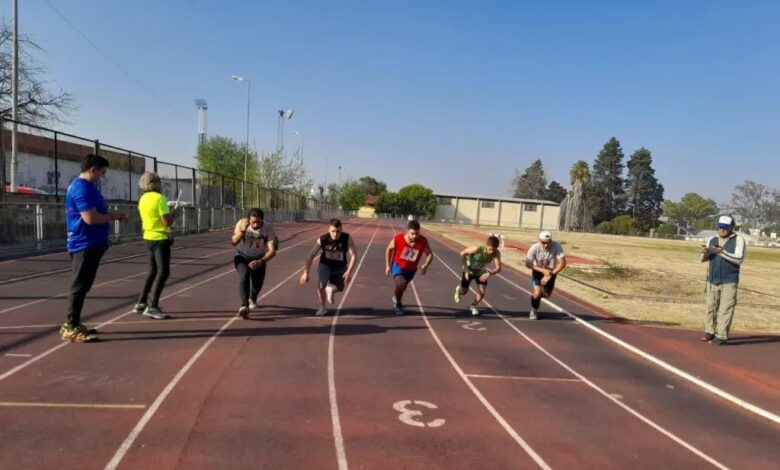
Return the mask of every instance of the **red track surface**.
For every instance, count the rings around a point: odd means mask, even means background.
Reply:
[[[759,468],[775,468],[780,458],[780,425],[737,406],[633,354],[550,308],[539,322],[527,321],[529,277],[509,269],[491,282],[481,318],[464,315],[471,293],[460,306],[452,301],[459,246],[432,236],[437,259],[425,277],[419,274],[403,299],[409,315],[392,316],[391,281],[384,276],[384,249],[398,223],[354,220],[344,226],[355,238],[362,262],[350,288],[335,298],[339,316],[315,317],[314,282],[300,288],[297,278],[305,256],[324,224],[280,224],[283,251],[270,263],[261,304],[249,320],[236,319],[238,293],[227,233],[214,233],[177,239],[171,277],[162,302],[175,319],[158,322],[130,313],[146,267],[144,256],[104,263],[85,305],[85,322],[99,326],[102,342],[86,345],[62,343],[58,337],[70,277],[66,271],[13,282],[17,277],[67,268],[67,256],[60,254],[0,263],[0,305],[0,468],[415,468]],[[734,335],[733,346],[715,347],[698,342],[699,332],[621,324],[557,292],[552,300],[565,310],[659,358],[773,414],[780,414],[779,336]],[[108,259],[144,254],[139,243],[112,247]]]

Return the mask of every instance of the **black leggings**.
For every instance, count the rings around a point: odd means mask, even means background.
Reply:
[[[100,247],[90,247],[82,251],[71,253],[73,279],[68,299],[68,322],[71,326],[75,327],[80,324],[81,313],[86,296],[93,284],[97,273],[100,261],[107,248],[102,246]]]
[[[253,260],[237,254],[234,259],[234,264],[239,276],[239,291],[241,299],[241,306],[248,306],[249,299],[256,303],[260,290],[262,289],[266,272],[266,267],[265,263],[253,270],[247,266]]]
[[[151,290],[152,292],[152,296],[148,306],[155,307],[159,307],[159,299],[166,282],[170,274],[170,259],[171,247],[174,241],[165,239],[167,240],[147,241],[147,246],[149,250],[149,264],[148,271],[144,286],[137,303],[146,303]],[[152,291],[153,283],[155,289]]]

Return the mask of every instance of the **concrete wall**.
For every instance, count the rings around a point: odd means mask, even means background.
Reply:
[[[557,229],[559,206],[534,203],[524,203],[513,201],[505,201],[486,199],[451,197],[451,205],[438,205],[434,218],[438,221],[456,221],[462,223],[524,228],[553,230]],[[483,201],[492,202],[494,207],[483,207]]]

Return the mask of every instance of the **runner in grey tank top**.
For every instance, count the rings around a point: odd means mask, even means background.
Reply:
[[[234,264],[239,276],[239,292],[242,303],[237,314],[243,318],[247,318],[251,309],[257,308],[257,300],[265,278],[267,262],[275,256],[276,250],[274,241],[276,237],[273,227],[263,221],[264,213],[260,208],[254,208],[249,211],[249,216],[238,221],[231,239],[232,244],[236,247],[236,254],[234,258]]]

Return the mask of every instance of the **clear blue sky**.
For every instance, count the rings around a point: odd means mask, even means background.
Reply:
[[[506,196],[513,169],[523,169],[540,157],[548,176],[568,187],[568,169],[577,159],[591,161],[611,135],[620,139],[627,157],[642,145],[652,150],[657,176],[666,189],[666,198],[677,199],[690,190],[726,203],[735,184],[750,179],[779,187],[778,140],[780,133],[780,43],[777,39],[780,2],[688,1],[354,1],[329,2],[317,1],[48,0],[152,93],[133,82],[93,49],[41,0],[19,0],[21,30],[37,38],[48,51],[42,58],[55,85],[74,94],[79,107],[69,131],[192,166],[198,128],[194,98],[209,100],[209,133],[245,140],[246,87],[229,79],[233,73],[252,78],[251,135],[259,150],[270,151],[276,144],[276,109],[293,108],[296,114],[286,125],[288,150],[298,148],[294,129],[305,133],[305,159],[312,178],[323,181],[327,155],[329,182],[337,179],[340,164],[343,178],[373,175],[394,190],[417,181],[437,191]],[[2,16],[10,17],[11,0],[2,1]]]

